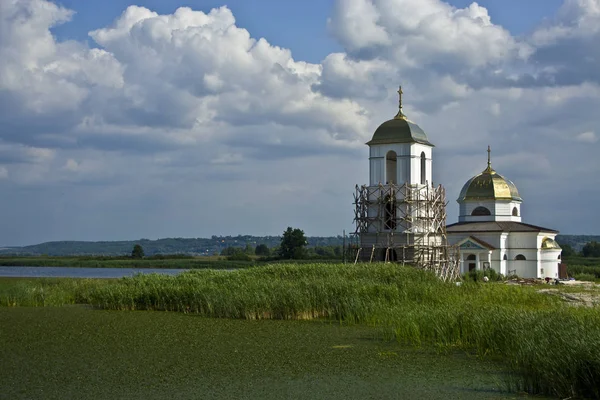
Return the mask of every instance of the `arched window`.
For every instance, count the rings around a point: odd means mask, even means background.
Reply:
[[[507,261],[505,260],[509,259],[507,258],[507,254],[504,254],[503,260]]]
[[[485,207],[480,206],[478,207],[477,207],[473,210],[471,215],[474,216],[490,216],[491,214],[490,210],[489,209]]]
[[[515,259],[516,260],[523,261],[521,260],[526,260],[526,257],[524,255],[520,254],[516,256]]]
[[[476,255],[472,254],[470,254],[467,258],[468,261],[474,260],[472,261],[476,260]]]
[[[518,217],[519,215],[517,207],[514,207],[512,211],[512,216]]]
[[[422,152],[421,155],[421,184],[426,184],[426,156],[424,152]]]
[[[559,254],[558,257],[559,260],[561,260],[561,254]]]
[[[393,151],[389,151],[386,155],[386,183],[391,184],[397,184],[397,154]]]

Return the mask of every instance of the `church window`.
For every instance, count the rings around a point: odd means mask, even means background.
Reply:
[[[424,152],[422,152],[421,155],[421,184],[426,184],[426,156]]]
[[[508,259],[507,254],[504,254],[503,260],[507,261],[506,260]]]
[[[519,261],[526,260],[526,257],[524,255],[520,254],[516,256],[515,259],[516,260],[521,260]]]
[[[519,215],[517,207],[514,207],[512,211],[512,216],[518,217]]]
[[[467,260],[476,260],[476,255],[472,254],[470,254],[467,258]]]
[[[559,261],[561,258],[561,254],[559,254],[558,257]]]
[[[389,151],[386,155],[386,184],[397,184],[397,154],[393,151]]]
[[[473,210],[471,215],[474,216],[490,216],[491,214],[490,210],[489,209],[485,207],[480,206],[478,207],[477,207]]]

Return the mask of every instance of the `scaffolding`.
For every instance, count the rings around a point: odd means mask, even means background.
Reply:
[[[459,278],[458,249],[448,245],[446,230],[446,198],[444,186],[433,187],[429,185],[409,184],[381,184],[372,186],[356,186],[354,197],[356,229],[354,233],[356,253],[354,257],[355,264],[359,261],[374,262],[372,261],[398,262],[412,265],[418,268],[432,271],[444,281],[453,280]]]

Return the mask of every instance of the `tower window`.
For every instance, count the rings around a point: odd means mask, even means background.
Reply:
[[[519,213],[517,207],[514,207],[512,211],[512,216],[518,217],[519,215]]]
[[[524,255],[520,254],[516,256],[515,259],[516,260],[522,261],[527,259],[526,258]]]
[[[386,155],[386,184],[397,184],[397,154],[393,151],[389,151]]]
[[[507,254],[504,254],[503,259],[504,260],[506,261],[508,258],[507,259]]]
[[[422,152],[421,155],[421,184],[426,184],[426,156],[424,152]]]
[[[489,209],[485,207],[479,206],[474,209],[471,214],[473,216],[490,216],[491,214],[491,213]]]

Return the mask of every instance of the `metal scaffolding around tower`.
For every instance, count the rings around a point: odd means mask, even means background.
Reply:
[[[444,187],[418,184],[381,184],[370,186],[357,186],[354,194],[356,234],[359,241],[356,247],[355,261],[377,261],[406,263],[422,269],[432,271],[443,280],[453,280],[459,277],[458,250],[448,245],[446,231],[446,197]]]

